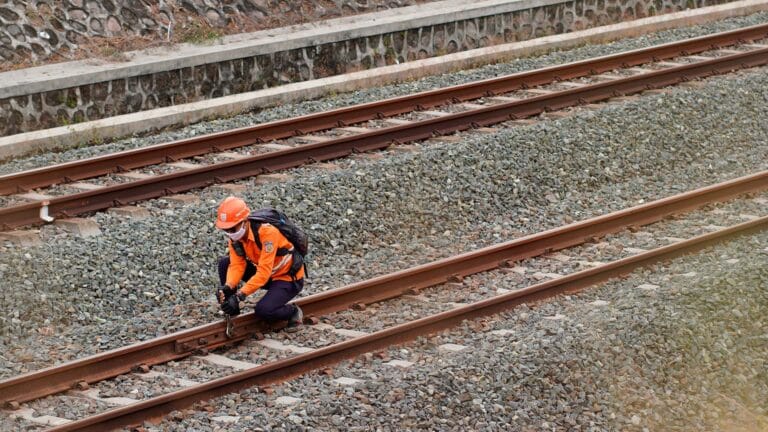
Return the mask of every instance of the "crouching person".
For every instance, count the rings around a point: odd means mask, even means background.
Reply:
[[[303,289],[305,272],[302,257],[288,238],[275,226],[259,218],[258,212],[252,213],[242,198],[228,197],[220,204],[217,214],[216,227],[224,232],[229,239],[228,243],[229,255],[219,258],[218,271],[221,285],[217,292],[217,297],[223,311],[231,316],[239,315],[241,301],[261,288],[267,291],[255,306],[255,315],[266,322],[288,321],[286,330],[290,332],[298,331],[303,319],[303,312],[296,304],[286,304]],[[245,284],[238,289],[241,281]]]

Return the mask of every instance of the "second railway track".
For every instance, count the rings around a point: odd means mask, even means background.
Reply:
[[[738,235],[764,229],[768,221],[760,212],[765,209],[766,198],[740,199],[713,209],[700,210],[644,229],[639,227],[705,204],[726,200],[740,194],[762,191],[768,184],[768,171],[756,174],[570,225],[459,256],[304,298],[300,302],[310,314],[326,316],[333,328],[360,327],[359,323],[339,315],[351,306],[363,307],[382,300],[406,294],[406,300],[426,304],[421,320],[403,323],[401,317],[377,311],[372,314],[390,327],[276,362],[271,362],[202,384],[196,385],[61,426],[59,430],[97,430],[135,423],[191,404],[196,400],[208,398],[253,385],[264,386],[363,352],[376,349],[446,328],[462,320],[497,312],[520,303],[526,303],[587,286],[630,271],[635,268],[686,253]],[[223,325],[217,323],[0,382],[0,393],[9,407],[19,408],[21,402],[78,386],[82,389],[107,377],[190,355],[199,350],[211,350],[229,342],[223,334]],[[511,291],[483,292],[472,280],[472,274],[499,268],[513,278],[518,289]],[[235,342],[265,329],[248,317],[237,319]],[[628,226],[633,229],[618,236],[630,237],[613,246],[614,239],[600,241],[601,247],[578,246]],[[446,300],[457,296],[445,292],[455,288],[461,289],[464,303],[458,304]],[[561,252],[536,258],[544,253],[569,248]],[[437,290],[424,289],[446,283],[450,284]],[[659,247],[659,241],[673,245]],[[690,241],[677,238],[695,236]]]
[[[46,197],[0,209],[0,227],[10,229],[42,222],[41,216],[66,217],[224,182],[298,166],[308,162],[328,160],[352,153],[384,148],[394,143],[401,143],[504,122],[570,106],[599,101],[737,69],[768,64],[768,46],[750,43],[767,37],[768,24],[743,29],[557,67],[553,67],[405,97],[270,123],[254,127],[135,150],[0,177],[0,193],[9,194],[110,173],[118,173],[164,161],[179,160],[215,150],[225,150],[292,137],[306,137],[312,143],[258,155],[234,155],[235,160],[203,166],[182,162],[182,171],[104,186],[89,184],[77,185],[92,190],[61,196]],[[376,122],[418,109],[410,120],[399,119],[399,125],[375,129],[348,127],[363,122]],[[431,111],[426,109],[476,98],[497,99],[490,105],[465,104],[459,111],[447,105],[447,111]],[[309,133],[335,127],[347,128],[347,136],[305,136]],[[655,61],[653,67],[594,79],[595,75],[622,68],[629,69]],[[738,43],[741,51],[720,49]],[[565,80],[584,79],[589,82],[565,84]],[[536,90],[531,87],[545,85],[556,86],[550,89]],[[674,58],[686,64],[661,62]],[[698,55],[713,50],[709,58]],[[511,93],[515,98],[499,95]]]

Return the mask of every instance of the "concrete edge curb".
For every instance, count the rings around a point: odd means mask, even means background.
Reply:
[[[642,19],[630,22],[605,26],[587,30],[461,52],[444,56],[346,74],[209,100],[151,110],[78,124],[19,134],[0,138],[0,160],[21,156],[39,151],[76,147],[95,142],[159,130],[167,127],[188,125],[209,118],[226,117],[258,108],[263,108],[376,86],[380,86],[483,65],[505,61],[518,57],[540,54],[559,49],[571,48],[587,43],[601,43],[667,29],[696,25],[736,16],[741,16],[768,10],[768,0],[743,0],[737,2]]]

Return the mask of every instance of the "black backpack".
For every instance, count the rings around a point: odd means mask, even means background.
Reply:
[[[258,234],[261,223],[268,223],[276,227],[287,240],[293,244],[293,263],[289,272],[293,278],[305,262],[305,258],[308,252],[308,244],[309,240],[306,232],[293,222],[281,211],[271,208],[264,208],[250,213],[248,217],[254,237],[259,249],[263,248]],[[233,242],[233,247],[239,256],[245,256],[245,252],[241,242]],[[283,256],[291,252],[284,248],[279,248],[277,252],[277,256]]]

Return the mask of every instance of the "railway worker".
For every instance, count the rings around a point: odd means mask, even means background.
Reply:
[[[268,322],[288,321],[286,331],[292,332],[297,331],[302,322],[303,316],[302,310],[296,304],[286,304],[303,289],[305,273],[302,256],[294,257],[294,245],[274,226],[268,223],[253,224],[248,218],[251,213],[247,205],[242,199],[230,196],[221,203],[218,209],[215,226],[224,232],[228,239],[229,255],[219,258],[218,271],[221,285],[217,292],[217,298],[224,313],[233,316],[240,314],[239,302],[260,289],[266,290],[266,294],[259,300],[255,307],[256,316]],[[238,289],[241,281],[245,284]]]

